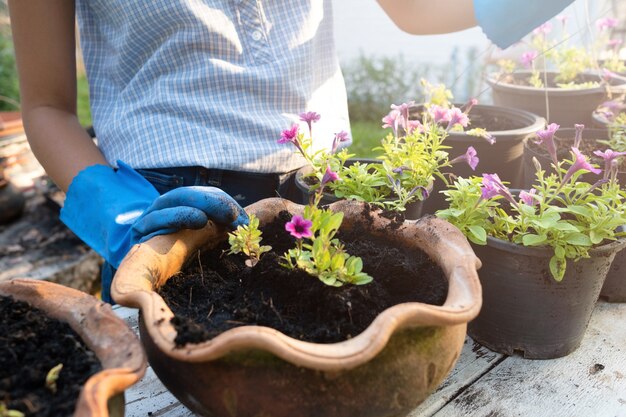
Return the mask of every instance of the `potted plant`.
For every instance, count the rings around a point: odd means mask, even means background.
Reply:
[[[626,193],[618,187],[616,168],[609,162],[609,170],[592,184],[580,180],[584,172],[599,174],[600,170],[591,165],[577,147],[571,147],[572,160],[558,160],[548,130],[539,135],[550,152],[553,172],[549,174],[536,162],[536,181],[531,189],[512,193],[494,173],[468,179],[459,178],[446,193],[451,207],[436,214],[459,227],[474,244],[474,250],[483,262],[481,280],[484,290],[484,304],[480,315],[469,326],[470,337],[491,349],[508,354],[519,353],[528,358],[552,358],[566,355],[576,349],[580,343],[613,258],[626,244],[621,226],[626,223],[626,214],[623,209]]]
[[[585,49],[568,45],[566,32],[560,42],[550,41],[547,36],[553,28],[549,21],[535,30],[530,40],[531,50],[522,54],[520,61],[524,69],[517,69],[517,63],[513,61],[500,61],[500,71],[487,77],[487,82],[491,86],[494,104],[502,106],[520,108],[539,115],[552,122],[571,128],[576,123],[591,124],[591,114],[597,106],[611,97],[614,92],[618,92],[626,83],[625,79],[599,67],[597,63]],[[543,58],[542,62],[538,62],[539,58]]]
[[[607,155],[614,156],[612,160],[617,166],[616,178],[623,189],[626,182],[626,161],[624,157],[626,153],[626,130],[585,129],[581,124],[575,129],[558,129],[555,125],[543,133],[544,139],[551,141],[554,135],[553,143],[559,159],[566,157],[567,151],[571,146],[576,145],[592,156],[592,162],[601,166],[605,166],[605,159]],[[600,297],[610,302],[626,302],[626,280],[624,274],[626,267],[626,251],[622,250],[616,254],[601,292]],[[528,174],[533,166],[533,158],[537,159],[542,166],[546,167],[546,172],[552,173],[549,154],[546,148],[528,139],[525,145],[524,154],[525,178],[525,187],[531,187],[534,179]],[[589,173],[582,176],[585,181],[592,182],[594,174]],[[605,147],[605,151],[593,151]],[[605,167],[605,171],[609,171],[610,167]]]
[[[442,173],[442,169],[458,163],[467,163],[473,170],[479,160],[475,149],[469,145],[457,158],[450,158],[444,141],[452,130],[465,128],[469,122],[467,113],[475,103],[469,104],[464,111],[456,107],[426,106],[428,111],[420,113],[421,121],[411,119],[410,111],[416,103],[412,101],[392,106],[392,111],[383,118],[383,127],[393,129],[381,142],[381,146],[374,149],[383,152],[377,160],[352,160],[347,148],[337,152],[340,144],[348,139],[345,132],[338,133],[334,140],[331,152],[312,152],[312,139],[299,132],[297,124],[283,132],[280,142],[293,144],[309,164],[297,173],[296,182],[308,201],[315,194],[327,167],[337,173],[339,180],[328,185],[329,191],[324,198],[324,204],[344,198],[367,202],[393,212],[402,213],[406,219],[416,219],[421,216],[423,203],[431,194],[435,180],[447,181]],[[486,132],[476,129],[474,135],[486,137]],[[310,134],[312,125],[308,121]],[[493,141],[491,137],[485,139]]]
[[[85,293],[49,282],[23,279],[0,282],[0,301],[4,309],[0,323],[4,329],[0,352],[2,375],[0,387],[0,415],[12,417],[55,415],[72,415],[78,417],[96,417],[123,416],[124,405],[123,391],[141,378],[146,370],[145,356],[137,338],[124,322],[113,313],[110,306]],[[70,378],[82,376],[86,381],[80,390],[78,382]],[[15,392],[22,392],[26,397],[15,397]],[[89,377],[91,369],[102,369]],[[18,374],[5,374],[12,369]]]
[[[141,308],[140,333],[151,364],[161,380],[185,404],[198,415],[251,417],[260,415],[285,416],[405,416],[437,386],[454,365],[464,341],[466,323],[479,313],[481,298],[477,273],[478,262],[464,236],[448,223],[430,216],[413,223],[383,217],[365,203],[343,200],[323,208],[319,206],[325,187],[338,179],[337,174],[327,168],[312,203],[305,207],[282,199],[266,199],[246,208],[251,222],[230,234],[210,222],[202,231],[185,230],[171,235],[156,237],[131,249],[119,268],[112,285],[112,295],[119,304]],[[439,306],[417,301],[411,295],[429,288],[438,288]],[[186,262],[194,266],[202,259],[189,280],[180,272]],[[378,304],[385,293],[398,295],[399,300]],[[198,319],[190,321],[180,315],[190,307]],[[376,302],[379,313],[367,318],[370,302]],[[224,302],[213,298],[199,306],[198,301],[222,294]],[[415,261],[430,268],[417,271]],[[203,246],[205,255],[197,255]],[[232,295],[225,288],[234,287]]]
[[[607,130],[611,132],[611,134],[619,134],[626,130],[626,103],[624,103],[624,98],[612,100],[602,103],[592,114],[594,125],[595,127]]]

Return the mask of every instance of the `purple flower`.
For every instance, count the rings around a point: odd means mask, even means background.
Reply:
[[[558,162],[555,142],[554,141],[554,134],[560,127],[558,124],[552,123],[544,130],[540,131],[536,134],[539,140],[534,143],[544,146],[550,155],[555,166],[557,166]]]
[[[608,109],[612,112],[614,113],[618,113],[624,108],[623,104],[616,100],[610,100],[612,101],[607,101],[601,104],[599,107]]]
[[[301,121],[303,121],[307,123],[309,130],[310,135],[312,136],[312,123],[319,121],[321,117],[318,113],[314,112],[304,112],[299,115]]]
[[[416,130],[419,132],[423,132],[424,128],[422,124],[417,120],[410,120],[409,119],[408,124],[405,128],[407,134],[411,134],[412,132]]]
[[[502,183],[497,174],[483,174],[482,187],[482,191],[481,198],[486,200],[494,197],[498,195],[506,196],[506,194],[510,194],[506,186]]]
[[[299,128],[298,124],[293,124],[290,128],[282,131],[281,133],[281,137],[278,141],[279,144],[284,144],[290,142],[295,143],[293,144],[298,144],[298,138]]]
[[[530,189],[528,192],[524,190],[520,191],[519,196],[522,202],[526,204],[526,205],[533,206],[539,203],[539,202],[536,197],[536,189]]]
[[[524,67],[528,69],[532,68],[533,64],[533,62],[538,56],[538,52],[534,51],[527,51],[529,52],[524,52],[521,56],[520,61]]]
[[[335,153],[339,146],[339,144],[350,140],[348,133],[344,131],[339,131],[341,132],[336,133],[333,141],[332,148],[332,153]]]
[[[609,70],[605,68],[602,68],[601,73],[602,73],[601,76],[604,81],[608,82],[612,79],[616,77],[616,74]]]
[[[421,200],[425,200],[429,197],[430,193],[426,187],[417,185],[409,193],[407,197],[407,198],[413,196],[418,190],[421,191]]]
[[[339,177],[337,173],[332,171],[330,167],[331,166],[327,166],[326,171],[322,178],[321,185],[324,186],[329,183],[332,182],[339,180]]]
[[[544,36],[548,34],[552,31],[552,25],[550,22],[546,22],[535,29],[533,30],[533,34],[538,35],[542,35]]]
[[[466,104],[463,111],[465,114],[469,114],[469,113],[473,107],[479,103],[477,99],[475,98],[471,98]]]
[[[449,130],[457,124],[461,124],[461,126],[466,127],[469,123],[469,117],[458,108],[455,107],[449,110],[449,120],[447,129]]]
[[[575,131],[576,131],[575,135],[574,146],[575,148],[579,148],[579,146],[582,140],[582,133],[585,127],[584,124],[575,124]]]
[[[382,120],[383,123],[382,128],[392,128],[395,136],[397,137],[397,134],[400,121],[401,113],[397,110],[391,110],[388,115],[384,116]]]
[[[294,215],[291,220],[291,221],[285,224],[285,230],[289,232],[292,236],[298,239],[309,238],[313,236],[311,228],[312,226],[312,222],[298,215]]]
[[[449,110],[443,107],[437,105],[433,105],[429,107],[429,112],[435,123],[439,124],[440,123],[449,122],[451,115]]]
[[[605,164],[604,175],[605,178],[608,178],[608,176],[613,167],[613,161],[625,155],[626,155],[626,152],[616,152],[610,149],[608,149],[603,152],[599,150],[595,151],[594,150],[594,154],[602,158],[603,158]]]
[[[490,133],[489,132],[485,132],[485,133],[482,137],[491,145],[495,144],[496,142],[496,137],[494,136]]]
[[[457,157],[450,161],[451,165],[460,162],[467,162],[467,163],[473,171],[479,163],[479,159],[477,155],[477,151],[471,146],[467,148],[466,153]]]
[[[617,19],[608,17],[609,18],[602,18],[597,20],[596,22],[596,26],[599,31],[604,31],[608,29],[614,28],[618,25],[618,21]]]
[[[392,172],[398,174],[402,175],[404,172],[405,171],[412,171],[412,169],[404,165],[393,169],[392,168]]]
[[[575,158],[575,160],[566,173],[563,179],[561,186],[565,184],[571,178],[573,174],[581,170],[586,170],[591,172],[595,174],[600,174],[601,170],[593,167],[587,160],[585,156],[580,152],[578,148],[572,147],[572,153]]]

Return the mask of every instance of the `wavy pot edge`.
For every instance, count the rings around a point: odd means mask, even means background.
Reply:
[[[86,293],[54,283],[29,279],[14,279],[0,283],[0,295],[11,296],[45,312],[49,317],[66,322],[76,331],[89,348],[94,352],[100,361],[103,369],[88,379],[82,389],[74,413],[74,417],[109,417],[108,402],[143,377],[147,366],[147,362],[141,343],[135,334],[122,319],[116,316],[109,304],[105,303]]]
[[[280,358],[297,366],[328,371],[351,369],[369,361],[383,349],[394,332],[405,327],[422,326],[443,326],[467,323],[478,315],[482,301],[481,289],[477,271],[481,264],[462,233],[446,221],[430,217],[414,222],[408,221],[395,232],[406,245],[424,250],[443,270],[449,281],[448,296],[443,306],[435,306],[419,303],[406,303],[395,305],[382,312],[366,330],[352,339],[332,344],[318,344],[297,340],[271,328],[260,326],[243,326],[226,331],[211,340],[177,349],[174,343],[176,332],[170,322],[173,314],[164,301],[153,289],[180,270],[186,259],[208,241],[215,245],[225,237],[225,231],[210,222],[205,228],[199,231],[184,230],[171,235],[159,236],[133,247],[120,266],[112,285],[112,297],[120,304],[141,309],[151,341],[173,358],[188,362],[200,362],[217,359],[235,350],[252,348],[268,351]],[[272,221],[278,212],[285,209],[293,214],[302,213],[303,206],[278,198],[270,198],[246,207],[247,213],[254,213],[262,223]],[[345,214],[343,227],[351,228],[363,218],[364,203],[340,201],[330,205],[331,209]],[[391,220],[373,216],[374,234],[382,236],[390,234],[385,228]]]

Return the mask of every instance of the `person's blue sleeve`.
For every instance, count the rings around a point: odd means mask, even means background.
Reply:
[[[108,166],[96,165],[86,168],[75,177],[69,188],[61,214],[61,220],[80,238],[116,268],[133,245],[144,241],[154,236],[174,232],[181,229],[197,229],[203,227],[210,220],[231,228],[247,223],[248,219],[242,208],[226,193],[216,187],[180,187],[160,196],[157,190],[144,178],[130,167],[118,160],[119,169],[115,170]]]
[[[488,38],[499,47],[504,49],[523,38],[527,34],[556,15],[573,2],[573,0],[474,0],[474,9],[476,20]]]

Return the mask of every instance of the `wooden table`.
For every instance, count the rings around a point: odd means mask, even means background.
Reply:
[[[475,343],[468,336],[459,360],[452,372],[435,393],[411,413],[409,417],[466,417],[515,417],[520,416],[543,417],[626,417],[626,304],[611,304],[599,302],[595,310],[585,337],[579,349],[567,357],[553,360],[528,360],[495,353]],[[171,417],[193,416],[194,414],[178,402],[149,368],[145,377],[136,385],[126,392],[126,417],[166,416]],[[116,313],[137,330],[137,311],[116,306]]]

